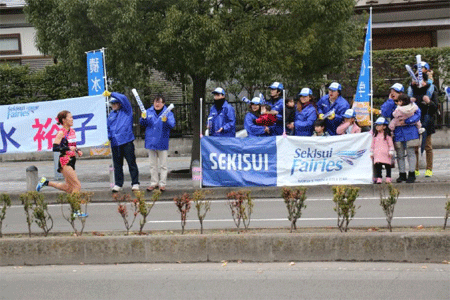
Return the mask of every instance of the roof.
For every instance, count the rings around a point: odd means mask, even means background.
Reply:
[[[20,8],[25,6],[26,4],[25,0],[0,0],[0,8]]]

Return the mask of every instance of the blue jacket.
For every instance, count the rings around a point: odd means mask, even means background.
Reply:
[[[381,105],[381,112],[382,116],[389,120],[392,119],[393,116],[392,115],[395,109],[396,109],[396,105],[394,101],[394,100],[389,98],[389,99],[385,101],[386,102]]]
[[[318,101],[317,105],[317,109],[319,114],[325,114],[330,111],[334,109],[335,114],[335,118],[333,120],[325,119],[325,125],[327,130],[330,135],[336,135],[336,131],[337,127],[341,124],[343,120],[343,116],[346,110],[350,108],[350,106],[346,99],[341,96],[338,97],[335,102],[331,106],[329,99],[329,95],[325,95]]]
[[[225,101],[220,111],[218,111],[215,105],[212,106],[208,117],[213,117],[209,122],[209,136],[235,137],[235,130],[236,132],[235,125],[236,122],[235,117],[235,112],[233,107],[226,101]],[[218,133],[216,132],[221,128],[223,128],[222,132]]]
[[[295,135],[298,136],[312,136],[314,129],[314,122],[316,121],[317,117],[317,112],[313,104],[310,104],[304,108],[301,112],[298,112],[298,110],[296,110],[295,115],[295,119],[294,123],[295,129]]]
[[[132,141],[136,138],[133,133],[133,113],[131,105],[129,101],[125,95],[118,93],[114,92],[110,94],[120,102],[121,108],[115,111],[111,111],[108,117],[107,122],[108,138],[111,142],[111,147],[116,147],[127,143]]]
[[[271,105],[271,109],[276,111],[279,113],[275,116],[277,116],[277,123],[269,127],[270,129],[270,135],[274,136],[275,135],[282,135],[284,131],[283,128],[283,105],[284,101],[282,97],[280,99],[273,101],[273,99],[269,99],[269,101],[267,104]]]
[[[176,124],[174,116],[172,112],[168,113],[166,122],[162,122],[161,116],[166,109],[167,111],[167,106],[164,106],[161,112],[157,115],[153,105],[151,108],[147,109],[147,119],[140,118],[140,125],[146,127],[145,134],[145,148],[151,150],[168,150],[169,146],[169,141],[170,131]]]
[[[268,134],[264,131],[265,127],[266,126],[263,126],[257,125],[253,123],[253,120],[256,120],[257,118],[253,113],[249,112],[247,112],[247,113],[244,120],[244,128],[246,129],[248,136],[268,136]]]
[[[394,142],[402,142],[420,138],[419,137],[418,130],[415,123],[419,121],[421,117],[421,111],[419,107],[414,115],[404,121],[407,125],[395,127],[394,134]],[[397,107],[395,103],[392,99],[388,99],[385,103],[382,104],[381,108],[381,112],[383,117],[391,119],[393,118],[392,114]]]

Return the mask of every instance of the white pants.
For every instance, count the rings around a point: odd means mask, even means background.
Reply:
[[[167,164],[168,150],[149,150],[150,166],[150,173],[151,177],[150,181],[150,185],[153,186],[165,187],[166,185],[168,169]],[[160,177],[159,175],[160,172]]]

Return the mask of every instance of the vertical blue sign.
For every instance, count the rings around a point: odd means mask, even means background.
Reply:
[[[370,48],[371,40],[371,15],[368,22],[363,56],[360,73],[357,89],[356,88],[355,102],[370,102],[370,96],[369,98],[370,88],[370,72],[369,68],[370,64],[370,55],[371,55],[370,51],[371,47]]]
[[[99,95],[103,93],[105,89],[104,73],[103,58],[103,51],[98,51],[96,52],[87,52],[87,72],[89,92],[88,95],[91,96],[95,95]]]

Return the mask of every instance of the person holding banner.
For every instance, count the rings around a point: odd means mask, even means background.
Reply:
[[[282,83],[278,82],[274,82],[269,86],[270,92],[270,97],[268,103],[271,107],[271,112],[269,113],[276,115],[277,119],[277,123],[269,127],[271,135],[282,135],[284,131],[283,124],[283,114],[284,104],[283,93],[284,87]]]
[[[341,90],[342,88],[340,84],[336,82],[332,82],[328,88],[328,94],[324,96],[319,100],[317,104],[317,108],[319,115],[319,119],[324,119],[327,131],[331,135],[336,135],[336,131],[337,127],[341,124],[343,120],[343,116],[346,110],[350,108],[348,101],[341,96]]]
[[[36,191],[40,191],[45,186],[50,186],[68,193],[78,192],[82,187],[75,171],[76,155],[82,156],[82,152],[76,147],[76,137],[74,129],[72,128],[73,124],[73,116],[69,111],[65,110],[60,112],[59,112],[56,118],[58,125],[62,125],[62,127],[58,132],[53,143],[53,152],[60,152],[60,155],[58,165],[58,172],[63,174],[65,181],[64,183],[60,183],[48,181],[45,177],[42,177],[36,187]]]
[[[108,133],[108,137],[111,143],[111,147],[113,160],[115,184],[111,191],[116,192],[121,191],[124,182],[123,163],[124,158],[126,159],[131,177],[132,181],[132,190],[135,191],[139,190],[139,174],[138,167],[136,163],[135,150],[134,143],[135,137],[133,133],[133,111],[129,100],[125,95],[115,92],[104,91],[103,96],[111,96],[109,103],[110,103],[112,110],[108,117],[107,123]]]
[[[257,126],[256,121],[261,115],[261,99],[258,97],[254,97],[250,102],[249,108],[244,120],[244,127],[247,132],[248,136],[270,136],[270,130],[268,126],[258,125]]]
[[[161,95],[157,95],[154,99],[153,106],[140,116],[140,125],[146,127],[145,134],[145,148],[149,150],[150,168],[150,185],[147,189],[147,191],[152,191],[157,188],[162,192],[166,190],[166,186],[168,170],[167,162],[170,131],[176,124],[173,112],[170,111],[165,105],[165,98]],[[158,171],[159,168],[160,174]]]
[[[212,93],[214,96],[214,104],[211,108],[208,118],[208,122],[207,127],[209,130],[209,135],[212,136],[231,137],[235,137],[236,132],[235,125],[235,111],[233,107],[225,100],[225,92],[223,88],[217,87]]]
[[[297,110],[295,114],[295,122],[294,120],[295,134],[297,136],[312,136],[314,129],[314,123],[317,118],[317,111],[314,105],[312,93],[312,90],[308,88],[303,88],[300,92],[298,96],[300,97],[299,101],[297,105]]]

